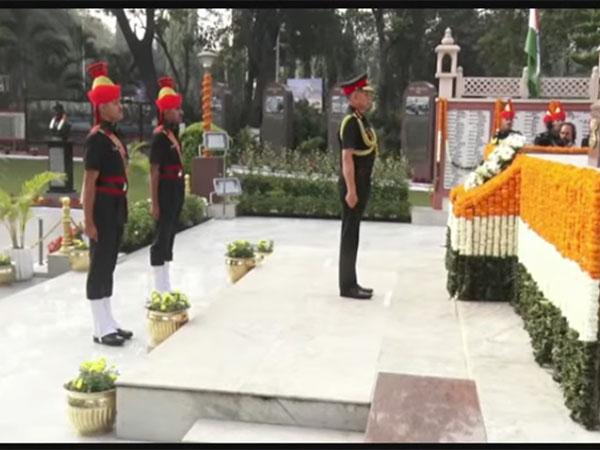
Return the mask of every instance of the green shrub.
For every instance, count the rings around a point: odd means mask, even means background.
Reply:
[[[321,177],[299,178],[269,175],[249,174],[236,174],[242,183],[242,193],[238,207],[240,214],[251,215],[265,215],[325,218],[340,218],[342,209],[339,195],[337,181],[333,179]],[[405,222],[410,221],[410,205],[408,201],[408,187],[404,179],[386,182],[373,183],[370,199],[364,217],[368,219],[389,220]]]
[[[151,215],[150,206],[151,204],[149,200],[142,200],[132,204],[129,209],[128,221],[125,227],[121,250],[127,253],[134,251],[140,248],[151,244],[154,238],[155,228],[155,221]],[[206,218],[206,203],[204,198],[194,195],[186,195],[183,205],[181,214],[179,218],[178,231],[182,230],[201,223]]]
[[[150,165],[149,161],[148,154],[150,150],[150,144],[145,141],[138,141],[130,144],[128,149],[129,159],[129,165],[131,173],[139,173],[143,175],[148,175],[150,170]]]
[[[191,194],[185,197],[181,213],[179,219],[179,228],[182,229],[188,228],[202,222],[206,216],[206,198]]]
[[[520,262],[517,266],[517,291],[512,303],[516,311],[523,319],[525,328],[530,335],[536,361],[540,364],[550,364],[553,369],[553,378],[561,384],[565,404],[571,411],[570,418],[590,429],[597,429],[599,424],[600,375],[598,342],[581,342],[577,332],[569,328],[567,320],[563,317],[561,311],[544,297],[537,284]]]
[[[182,148],[182,156],[184,169],[185,173],[191,173],[191,166],[193,158],[199,156],[199,147],[202,143],[203,139],[203,122],[198,122],[186,127],[180,137]],[[211,131],[224,131],[213,123],[211,123]]]
[[[129,207],[128,216],[128,220],[125,227],[121,248],[124,252],[128,253],[150,244],[153,241],[155,224],[150,212],[150,200],[141,200],[134,203]]]
[[[249,241],[245,240],[237,240],[227,244],[226,256],[233,258],[249,258],[254,257],[254,247]]]
[[[5,266],[10,266],[11,264],[11,260],[10,256],[2,254],[0,254],[0,267]]]

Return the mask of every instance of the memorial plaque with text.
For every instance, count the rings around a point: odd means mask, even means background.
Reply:
[[[484,147],[490,140],[490,131],[491,112],[487,110],[476,110],[448,109],[448,140],[446,152],[444,175],[444,188],[449,189],[463,182],[466,177],[482,160]]]

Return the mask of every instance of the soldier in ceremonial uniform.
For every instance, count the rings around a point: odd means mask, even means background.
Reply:
[[[493,137],[493,140],[495,144],[509,136],[509,135],[514,133],[521,134],[518,130],[513,130],[513,122],[515,115],[514,107],[511,101],[512,100],[508,100],[503,109],[500,115],[500,126],[497,132]]]
[[[86,293],[91,305],[94,325],[93,341],[97,343],[112,346],[119,346],[132,337],[133,333],[124,329],[117,323],[112,314],[111,299],[113,292],[113,276],[124,227],[127,217],[127,177],[126,170],[128,159],[127,150],[121,139],[117,136],[116,125],[123,117],[120,86],[113,83],[108,76],[108,68],[106,63],[98,62],[88,66],[88,71],[93,80],[92,88],[87,95],[93,106],[94,124],[85,142],[85,168],[82,192],[85,227],[85,233],[90,239],[90,266],[87,278]]]
[[[341,170],[338,183],[342,208],[342,220],[339,262],[339,292],[342,297],[361,299],[370,299],[373,293],[373,289],[361,287],[357,282],[356,267],[357,254],[359,242],[359,233],[361,218],[365,210],[371,190],[371,175],[375,157],[377,153],[377,138],[375,133],[364,114],[371,108],[373,100],[373,90],[368,84],[367,75],[363,74],[351,80],[341,84],[344,94],[348,97],[350,112],[341,123],[338,135],[340,146],[340,162]]]
[[[564,109],[559,101],[553,101],[549,103],[548,108],[543,120],[548,130],[535,136],[534,144],[542,146],[562,146],[563,144],[559,134],[562,123],[565,121],[566,117]]]
[[[178,131],[182,118],[181,106],[182,102],[182,96],[175,92],[173,80],[169,77],[162,77],[159,81],[160,89],[156,103],[158,111],[158,126],[154,132],[150,156],[151,170],[150,175],[151,211],[156,223],[155,239],[150,249],[150,263],[154,270],[155,289],[160,292],[168,292],[172,290],[169,271],[169,265],[173,258],[173,247],[176,230],[184,199],[184,181],[180,142],[178,138]]]

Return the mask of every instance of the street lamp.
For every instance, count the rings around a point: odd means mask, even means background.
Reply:
[[[202,50],[197,56],[202,66],[205,70],[202,83],[202,118],[204,131],[210,131],[212,120],[212,111],[211,113],[212,105],[212,77],[210,73],[210,69],[214,62],[217,56],[215,53],[208,50]]]

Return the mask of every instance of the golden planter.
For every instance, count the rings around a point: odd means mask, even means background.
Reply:
[[[112,389],[104,391],[92,393],[86,393],[74,391],[66,389],[68,400],[68,415],[71,422],[77,431],[83,435],[110,431],[113,427],[116,414],[116,389]]]
[[[161,312],[147,309],[147,324],[152,346],[156,346],[166,339],[189,320],[187,309],[173,312]]]
[[[227,268],[230,281],[233,283],[237,282],[240,279],[250,270],[255,267],[257,263],[255,257],[247,258],[243,258],[227,257],[226,255],[225,262]]]
[[[11,265],[1,266],[0,267],[0,285],[4,285],[12,283],[14,280],[14,268],[12,264]]]
[[[268,256],[272,254],[272,252],[263,252],[257,251],[256,253],[255,251],[257,262],[258,263],[262,263]]]
[[[72,270],[82,272],[88,272],[89,268],[90,261],[89,250],[72,250],[69,255],[69,258]]]

